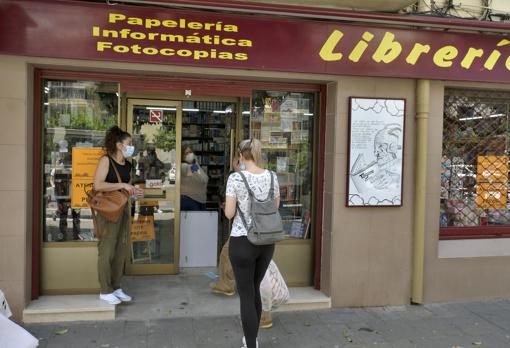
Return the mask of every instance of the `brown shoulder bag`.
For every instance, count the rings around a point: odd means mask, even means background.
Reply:
[[[91,209],[95,230],[96,238],[99,234],[96,223],[96,217],[95,212],[96,212],[110,222],[114,223],[118,222],[128,201],[129,197],[129,193],[125,190],[105,191],[98,191],[94,189],[88,190],[90,191],[84,190],[87,196],[86,201]],[[113,167],[117,177],[118,182],[121,183],[121,177],[115,165],[110,157],[108,156],[110,162]]]

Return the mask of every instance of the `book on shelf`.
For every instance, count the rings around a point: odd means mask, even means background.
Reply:
[[[283,173],[288,171],[288,157],[277,157],[277,162],[276,171],[279,173]]]
[[[301,220],[294,220],[289,222],[286,231],[290,237],[298,239],[307,239],[308,237],[310,226],[310,216],[309,212],[305,212]]]

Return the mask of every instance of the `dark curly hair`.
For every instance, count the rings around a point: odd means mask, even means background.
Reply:
[[[108,155],[113,156],[117,150],[117,143],[122,142],[126,139],[131,137],[131,135],[117,126],[112,126],[107,132],[104,141],[104,148]]]

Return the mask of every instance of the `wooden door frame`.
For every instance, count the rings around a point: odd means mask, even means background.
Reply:
[[[133,135],[133,106],[138,105],[146,106],[155,105],[165,107],[176,107],[175,149],[176,157],[176,173],[174,193],[174,222],[173,255],[173,263],[167,264],[135,264],[131,263],[130,258],[126,257],[126,273],[130,275],[179,274],[180,244],[180,199],[181,163],[181,154],[182,112],[182,101],[154,99],[143,99],[127,98],[126,103],[127,107],[123,116],[126,118],[125,122],[127,131]],[[131,240],[130,242],[130,248],[132,248]]]

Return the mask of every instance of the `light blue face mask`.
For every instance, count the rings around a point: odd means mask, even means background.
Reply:
[[[245,163],[240,161],[239,167],[241,171],[242,169],[242,171],[246,170],[246,165],[244,164]]]
[[[126,158],[131,157],[134,153],[135,147],[131,145],[127,145],[125,149],[122,150],[123,156]]]

